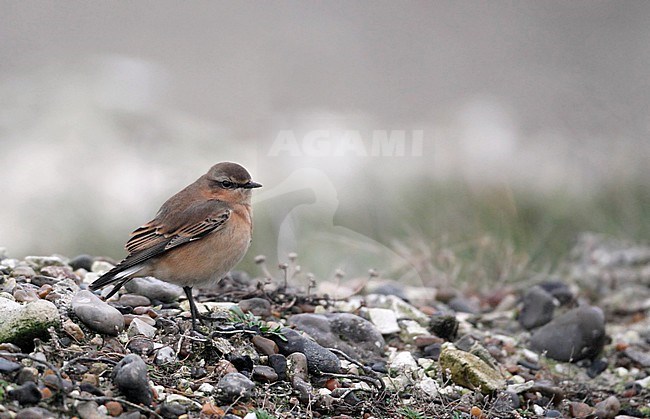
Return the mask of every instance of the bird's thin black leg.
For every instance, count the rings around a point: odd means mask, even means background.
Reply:
[[[189,302],[191,315],[192,317],[192,326],[194,331],[198,331],[197,324],[197,320],[199,317],[199,313],[192,295],[192,287],[186,286],[183,289]]]

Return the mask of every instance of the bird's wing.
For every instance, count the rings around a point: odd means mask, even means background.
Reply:
[[[97,280],[91,285],[91,289],[98,289],[106,285],[127,279],[142,268],[140,264],[169,250],[189,242],[201,239],[208,234],[221,228],[226,224],[232,212],[228,204],[217,200],[210,200],[202,202],[191,204],[183,211],[171,213],[170,216],[157,218],[135,230],[126,245],[129,255],[112,269]]]

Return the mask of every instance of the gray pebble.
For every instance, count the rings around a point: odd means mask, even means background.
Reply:
[[[523,298],[523,307],[519,315],[518,320],[522,327],[529,330],[547,323],[552,320],[555,307],[553,296],[540,287],[536,286],[529,289],[525,294]]]
[[[274,339],[278,345],[280,351],[286,355],[301,351],[306,357],[308,362],[309,370],[313,372],[329,372],[338,373],[340,370],[340,362],[337,356],[314,341],[303,336],[293,329],[284,328],[280,331],[286,340],[281,339],[278,337]]]
[[[253,382],[241,373],[228,373],[220,379],[216,387],[218,392],[220,392],[227,401],[231,402],[238,398],[246,400],[252,396],[252,390],[255,385]]]
[[[34,382],[29,381],[24,384],[14,389],[7,392],[9,398],[15,400],[22,405],[30,405],[38,403],[41,399],[42,395],[38,387]]]
[[[534,332],[530,340],[530,347],[539,352],[545,352],[548,357],[560,361],[577,361],[583,359],[592,359],[599,354],[605,344],[605,324],[603,312],[598,307],[582,306],[569,311],[554,319]]]
[[[242,300],[237,304],[244,313],[249,312],[256,316],[264,318],[271,316],[271,305],[269,301],[265,299],[261,298],[251,298],[249,299]]]
[[[87,290],[81,290],[75,294],[71,303],[72,309],[77,317],[87,326],[97,332],[113,335],[116,335],[124,329],[124,320],[122,314],[115,308],[100,299],[94,294]]]
[[[157,300],[165,303],[169,303],[177,300],[183,293],[183,289],[176,285],[162,281],[152,277],[146,277],[144,278],[135,278],[126,283],[125,288],[128,292],[140,295],[145,296],[152,300]]]
[[[124,294],[120,296],[118,303],[125,306],[135,307],[142,306],[149,306],[151,303],[150,299],[145,296],[141,295],[133,294]]]
[[[129,354],[122,359],[114,368],[111,377],[114,383],[122,394],[130,401],[136,403],[142,403],[146,405],[150,405],[152,401],[152,394],[148,382],[147,366],[140,356],[133,354]]]

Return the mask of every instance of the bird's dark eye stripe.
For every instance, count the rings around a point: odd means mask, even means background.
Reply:
[[[230,181],[222,181],[221,184],[221,186],[228,189],[234,188],[238,185]]]

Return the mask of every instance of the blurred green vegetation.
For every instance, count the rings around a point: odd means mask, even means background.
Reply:
[[[567,260],[570,250],[580,233],[589,231],[641,241],[650,240],[650,185],[642,181],[619,183],[613,181],[596,191],[581,193],[562,191],[543,193],[517,189],[506,186],[478,187],[462,181],[443,183],[426,180],[390,192],[384,191],[376,204],[381,206],[370,210],[343,204],[338,209],[334,223],[361,233],[393,249],[415,266],[426,284],[439,285],[462,283],[491,286],[496,282],[509,282],[523,280],[534,276],[557,273],[563,261]],[[254,255],[263,253],[273,245],[266,240],[274,235],[272,210],[256,211],[256,230],[254,247],[239,267],[255,274],[259,272],[252,262]],[[319,257],[318,249],[298,249],[301,264],[308,269],[310,259]]]

